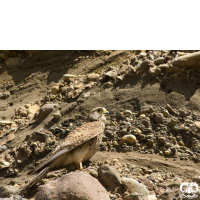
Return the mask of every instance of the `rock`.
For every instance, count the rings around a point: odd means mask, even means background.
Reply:
[[[146,58],[143,62],[138,64],[136,70],[137,72],[144,71],[148,71],[149,67],[149,63],[150,64],[153,62],[147,59]]]
[[[89,97],[90,96],[90,92],[86,92],[83,96],[85,98]]]
[[[145,186],[141,183],[140,183],[137,181],[133,179],[129,178],[122,178],[122,184],[124,185],[125,189],[126,189],[130,192],[128,193],[132,193],[136,192],[141,195],[146,196],[150,195],[149,194],[149,192]]]
[[[121,75],[126,73],[127,71],[128,73],[129,68],[129,64],[122,64],[119,69],[118,71],[118,75]]]
[[[46,104],[42,106],[36,114],[35,117],[37,120],[42,120],[46,118],[58,105],[59,104]]]
[[[147,55],[147,53],[145,52],[141,52],[139,55],[140,58],[146,57]]]
[[[171,118],[167,125],[170,127],[172,127],[176,125],[177,123],[175,119]]]
[[[171,150],[169,149],[165,151],[165,155],[170,155],[171,154]]]
[[[146,145],[149,146],[153,146],[154,142],[153,140],[150,140],[146,142]]]
[[[200,129],[200,121],[195,121],[194,123],[197,128]]]
[[[56,94],[59,92],[59,87],[57,86],[53,86],[51,89],[51,93],[55,95]]]
[[[179,111],[179,115],[181,118],[185,118],[186,116],[186,112],[182,110]]]
[[[19,188],[16,187],[11,185],[6,185],[8,186],[4,186],[0,188],[0,197],[5,198],[6,197],[10,197],[12,195],[19,194],[20,191]]]
[[[30,106],[27,110],[28,114],[33,114],[33,115],[39,110],[39,106],[35,104],[35,105]]]
[[[175,114],[175,112],[168,103],[166,106],[166,109],[170,112],[168,113]]]
[[[154,64],[158,66],[159,65],[164,63],[165,59],[166,58],[160,57],[154,60]]]
[[[109,71],[105,73],[105,76],[109,78],[116,78],[117,76],[117,72],[114,70],[110,71]]]
[[[19,66],[20,65],[22,60],[21,57],[9,57],[11,58],[7,58],[5,61],[6,66]]]
[[[154,121],[157,123],[162,123],[164,121],[164,117],[162,113],[155,113]]]
[[[137,141],[136,137],[133,135],[124,135],[122,138],[123,141],[125,141],[130,144],[135,144]]]
[[[159,137],[158,140],[161,144],[165,144],[166,140],[166,138],[164,137]]]
[[[0,99],[4,99],[4,100],[8,98],[10,96],[10,92],[8,91],[4,91],[6,92],[0,93]]]
[[[62,116],[60,112],[56,112],[53,114],[54,118],[54,119],[59,120]]]
[[[5,53],[0,53],[0,58],[4,60],[8,58],[9,56]]]
[[[165,192],[158,196],[158,200],[171,200],[176,197],[179,197],[180,195],[180,189],[174,189],[170,190],[166,190]]]
[[[188,68],[190,67],[195,68],[200,66],[200,51],[198,52],[192,53],[187,55],[178,57],[178,58],[171,63],[174,66],[182,68]]]
[[[77,77],[77,76],[70,74],[65,74],[63,75],[63,79],[66,83],[70,78],[74,78]]]
[[[165,118],[169,117],[169,113],[168,110],[164,110],[163,113],[163,115]]]
[[[151,124],[149,120],[144,119],[143,121],[142,119],[142,124],[147,128],[151,126]]]
[[[96,170],[92,168],[88,168],[87,171],[90,175],[96,178],[98,178],[98,174]]]
[[[162,70],[164,70],[168,68],[169,66],[169,64],[161,64],[157,67],[160,68]]]
[[[68,91],[68,87],[64,86],[66,87],[62,87],[61,90],[62,95],[63,94],[67,92]]]
[[[128,110],[125,110],[124,113],[126,115],[132,115],[133,114],[132,111]]]
[[[3,151],[4,151],[8,148],[4,145],[0,145],[0,149]]]
[[[108,186],[111,191],[113,191],[118,188],[120,190],[122,189],[121,180],[120,176],[119,175],[115,170],[115,169],[108,165],[102,165],[97,169],[99,170],[97,170],[100,181],[102,181],[102,183],[103,183],[107,186]]]
[[[98,180],[93,177],[87,173],[81,172],[73,172],[66,174],[55,180],[49,182],[40,188],[35,197],[35,200],[45,200],[49,199],[58,200],[84,200],[82,199],[92,200],[97,199],[110,200],[109,195],[107,192],[98,181]]]
[[[99,78],[100,77],[99,74],[89,74],[87,78],[88,78],[89,81],[97,81]]]
[[[157,197],[154,195],[150,195],[146,198],[149,200],[157,200]]]
[[[143,184],[147,187],[147,189],[151,191],[155,189],[155,185],[154,184],[150,179],[146,178],[142,178],[138,177],[137,180],[138,181]]]
[[[149,74],[154,75],[156,73],[157,67],[158,66],[152,66],[154,67],[150,67],[148,71]]]
[[[140,114],[144,114],[148,113],[149,114],[155,112],[155,111],[152,106],[148,106],[144,108],[142,108],[142,111],[141,109]]]

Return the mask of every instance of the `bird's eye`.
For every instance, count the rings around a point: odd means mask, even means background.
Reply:
[[[103,110],[99,108],[98,110],[97,108],[97,112],[101,113],[102,111]]]

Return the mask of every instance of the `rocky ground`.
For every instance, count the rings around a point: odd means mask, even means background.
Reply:
[[[185,182],[195,182],[200,185],[200,91],[199,87],[200,79],[200,51],[166,51],[159,51],[0,51],[0,186],[0,198],[21,199],[21,196],[9,197],[18,194],[32,176],[26,174],[54,151],[71,130],[82,124],[85,120],[88,112],[94,107],[103,106],[110,112],[106,126],[105,135],[98,151],[89,162],[85,163],[83,172],[74,171],[73,167],[54,171],[48,174],[42,184],[46,183],[40,190],[37,186],[26,194],[19,194],[28,199],[62,199],[59,195],[59,190],[56,186],[60,184],[67,184],[66,191],[62,191],[66,199],[119,199],[131,200],[140,199],[180,199],[180,183]],[[55,193],[47,194],[51,187],[55,187]],[[86,180],[95,184],[85,186]],[[75,196],[68,191],[74,191],[78,188]],[[84,196],[83,191],[87,191],[88,196]]]

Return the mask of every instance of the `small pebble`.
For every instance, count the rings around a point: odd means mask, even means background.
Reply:
[[[64,76],[63,74],[63,79],[66,83],[70,78],[74,78],[78,76],[76,76],[71,74],[66,74]]]
[[[136,143],[137,141],[136,137],[133,135],[124,135],[122,138],[122,140],[126,141],[127,143],[132,144]]]
[[[59,92],[59,87],[57,86],[53,86],[51,89],[51,93],[55,95],[56,94]]]
[[[99,74],[89,74],[87,78],[88,78],[89,81],[97,81],[99,78]]]

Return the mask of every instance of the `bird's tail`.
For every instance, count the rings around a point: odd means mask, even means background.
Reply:
[[[47,174],[50,170],[49,166],[48,166],[45,168],[40,172],[32,179],[28,185],[23,188],[23,191],[25,191],[32,187],[34,185],[41,181]]]

